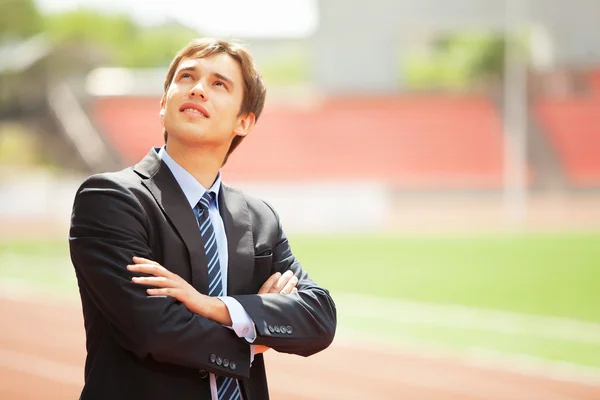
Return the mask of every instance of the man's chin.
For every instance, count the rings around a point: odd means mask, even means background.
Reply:
[[[224,146],[229,146],[229,143],[224,140],[220,140],[218,136],[213,135],[203,131],[196,130],[192,131],[188,130],[182,132],[180,131],[176,134],[172,134],[169,130],[169,142],[173,136],[175,141],[184,146],[194,148],[202,147],[209,148],[218,148]]]

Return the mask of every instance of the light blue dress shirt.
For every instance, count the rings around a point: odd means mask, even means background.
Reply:
[[[220,171],[209,191],[214,194],[213,200],[209,205],[209,216],[214,229],[218,250],[224,296],[220,296],[219,299],[224,302],[229,311],[232,322],[232,328],[239,338],[244,338],[251,344],[256,337],[256,333],[254,324],[252,320],[241,304],[233,298],[227,296],[228,254],[227,239],[223,221],[219,212],[218,197],[220,193],[221,183]],[[187,171],[174,160],[168,154],[164,146],[158,151],[158,155],[170,170],[183,192],[192,210],[197,204],[207,190]],[[201,242],[197,245],[202,246]]]

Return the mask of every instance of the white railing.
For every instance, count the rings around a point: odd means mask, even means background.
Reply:
[[[47,93],[50,110],[52,111],[63,128],[64,132],[73,144],[84,161],[91,171],[102,171],[106,165],[112,158],[106,145],[103,141],[84,110],[72,89],[66,83],[62,82],[50,88]]]

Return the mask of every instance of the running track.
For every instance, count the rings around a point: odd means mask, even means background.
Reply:
[[[325,351],[310,358],[303,358],[272,352],[267,353],[267,365],[272,399],[299,400],[331,399],[358,400],[417,399],[421,400],[442,399],[503,399],[550,400],[567,399],[600,400],[600,384],[570,382],[539,376],[527,375],[491,367],[477,367],[451,357],[433,357],[406,350],[385,351],[374,345],[352,346],[339,340]],[[0,400],[49,399],[77,399],[82,385],[82,368],[84,357],[84,337],[80,310],[74,302],[43,301],[43,299],[1,298],[0,306]]]

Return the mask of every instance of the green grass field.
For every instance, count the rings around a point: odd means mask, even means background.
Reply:
[[[527,315],[551,316],[600,323],[600,233],[564,233],[560,234],[537,234],[430,237],[379,236],[292,236],[290,240],[295,254],[315,280],[336,294],[358,293],[381,298],[406,300],[443,305],[465,305],[480,310],[502,310]],[[566,361],[600,367],[600,337],[582,341],[551,337],[540,337],[525,331],[518,334],[468,327],[428,326],[396,320],[391,308],[387,316],[379,310],[372,315],[356,312],[343,304],[338,304],[340,326],[366,334],[417,340],[458,349],[485,348],[513,354],[527,354],[548,359]],[[0,243],[0,278],[6,282],[24,282],[33,287],[63,295],[76,296],[76,283],[65,240],[47,241],[13,241]],[[381,332],[382,323],[386,326],[385,332]]]
[[[292,239],[294,252],[316,280],[334,290],[441,303],[452,303],[529,313],[569,317],[600,322],[600,234],[550,234],[432,237],[415,238],[382,236],[360,237],[317,237]]]

